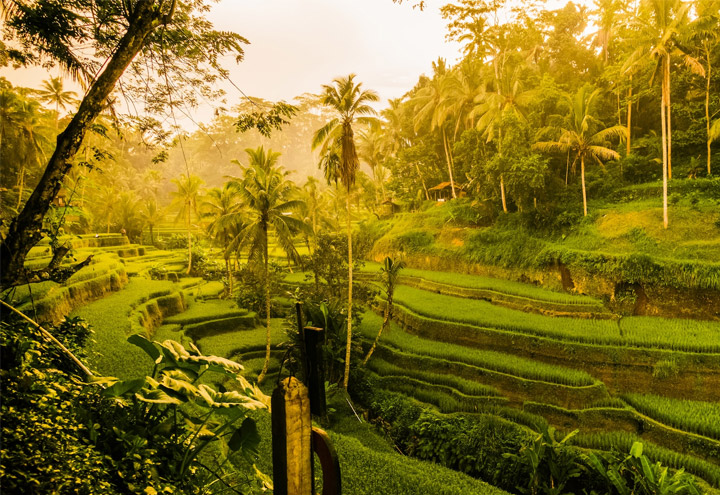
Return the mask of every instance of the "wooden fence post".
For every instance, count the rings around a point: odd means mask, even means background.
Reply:
[[[312,426],[310,410],[310,404],[307,389],[300,381],[293,377],[288,377],[282,381],[274,391],[271,398],[272,414],[273,470],[274,488],[274,494],[279,495],[313,495],[312,453]]]
[[[304,327],[303,336],[306,360],[306,378],[308,386],[310,401],[311,413],[316,416],[324,419],[327,415],[327,410],[325,390],[325,383],[324,366],[322,354],[322,346],[324,343],[325,330],[321,328],[311,327]]]

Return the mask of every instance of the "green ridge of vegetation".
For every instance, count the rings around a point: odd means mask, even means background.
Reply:
[[[455,322],[565,340],[595,344],[637,347],[652,347],[693,352],[720,352],[720,324],[708,321],[696,321],[692,323],[693,334],[673,326],[672,332],[657,332],[651,325],[643,324],[649,319],[657,324],[664,321],[675,322],[683,322],[687,320],[672,320],[648,317],[636,317],[628,321],[622,332],[617,322],[606,320],[592,320],[572,318],[553,318],[497,306],[485,301],[472,300],[439,294],[400,285],[396,290],[395,301],[397,306],[407,309],[420,316],[445,321]]]
[[[265,348],[265,328],[261,327],[257,327],[252,329],[233,332],[228,332],[201,338],[194,342],[205,355],[211,355],[224,356],[232,359],[236,355]],[[271,318],[271,345],[274,347],[288,339],[281,319]]]
[[[450,386],[438,385],[407,376],[399,375],[375,375],[378,385],[381,389],[399,393],[425,404],[433,406],[441,413],[474,412],[482,410],[490,404],[499,405],[507,402],[506,398],[495,395],[470,395],[462,393]],[[371,377],[375,374],[371,372]]]
[[[368,362],[367,367],[379,376],[403,376],[418,380],[429,384],[448,387],[452,388],[466,395],[481,396],[501,396],[501,393],[493,387],[452,375],[429,372],[419,369],[400,367],[380,358],[374,358]]]
[[[238,308],[234,301],[226,300],[208,300],[203,302],[195,301],[189,301],[187,309],[182,313],[167,317],[163,322],[167,324],[174,324],[187,325],[225,317],[244,316],[248,314],[248,309]]]
[[[132,308],[147,300],[173,291],[173,283],[166,281],[157,281],[133,278],[123,290],[74,310],[70,316],[78,316],[92,323],[94,331],[93,343],[90,347],[90,367],[103,375],[115,376],[122,379],[127,379],[148,374],[152,368],[147,362],[147,357],[144,351],[126,341],[132,329],[129,317]]]
[[[553,291],[532,285],[508,280],[477,275],[405,268],[400,278],[401,285],[404,278],[411,277],[447,285],[473,289],[478,289],[516,296],[530,300],[541,301],[571,305],[581,305],[591,307],[600,312],[605,311],[602,301],[596,298],[584,295],[571,294]],[[366,261],[364,266],[360,271],[366,273],[378,273],[381,267],[380,263]]]
[[[713,439],[720,440],[720,403],[707,402],[668,398],[651,394],[625,394],[621,397],[640,412],[660,422],[682,430],[699,434]]]
[[[571,444],[595,450],[628,452],[635,441],[642,441],[644,448],[643,452],[654,462],[659,462],[674,469],[684,469],[685,471],[701,478],[715,488],[720,488],[720,465],[696,457],[683,454],[642,440],[635,434],[627,432],[595,432],[587,433],[581,432],[570,439]]]
[[[493,351],[474,349],[459,345],[435,341],[408,334],[394,323],[389,332],[382,336],[381,344],[391,346],[405,353],[435,358],[443,360],[460,362],[530,380],[536,380],[575,387],[595,386],[598,382],[586,372],[540,362],[508,354]],[[366,312],[359,330],[367,338],[374,338],[381,320],[379,316],[371,312]]]

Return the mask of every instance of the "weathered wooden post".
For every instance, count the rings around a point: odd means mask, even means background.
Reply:
[[[307,389],[300,381],[293,377],[288,377],[282,381],[274,391],[271,398],[272,414],[273,471],[274,489],[275,495],[312,495],[313,490],[312,457],[312,426],[309,399]]]
[[[322,355],[322,346],[324,342],[325,330],[321,328],[307,326],[303,330],[303,337],[306,360],[306,367],[305,374],[309,392],[311,412],[312,414],[321,418],[326,418],[327,414],[327,409],[325,391],[325,384],[324,365]]]

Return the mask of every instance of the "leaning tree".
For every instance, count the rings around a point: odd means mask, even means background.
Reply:
[[[0,244],[0,286],[7,287],[30,281],[62,280],[90,262],[90,258],[64,270],[61,264],[70,247],[62,245],[56,248],[48,267],[25,273],[24,264],[27,253],[43,237],[43,220],[73,164],[73,159],[96,118],[114,104],[116,85],[121,84],[123,98],[133,98],[148,113],[172,112],[181,105],[191,105],[219,79],[228,75],[219,62],[226,54],[234,54],[237,61],[242,60],[244,39],[236,33],[215,31],[203,15],[209,8],[205,0],[47,0],[40,2],[20,0],[0,0],[0,18],[4,21],[2,30],[3,46],[7,47],[0,59],[23,65],[55,65],[82,84],[85,94],[72,120],[58,136],[55,150],[48,160],[41,179],[22,210],[11,222]]]

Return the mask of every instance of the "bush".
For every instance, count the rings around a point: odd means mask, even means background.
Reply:
[[[37,494],[136,494],[169,493],[200,494],[209,493],[211,471],[198,461],[206,445],[224,445],[225,452],[240,451],[251,457],[258,440],[254,424],[246,415],[248,410],[265,407],[256,399],[257,389],[242,379],[236,387],[244,391],[219,393],[207,386],[194,383],[208,368],[234,378],[240,366],[236,363],[210,356],[202,356],[194,349],[185,349],[177,343],[154,344],[137,336],[131,337],[156,362],[153,376],[121,381],[111,378],[90,378],[103,387],[84,385],[68,357],[44,341],[36,328],[24,323],[4,323],[0,325],[2,364],[2,455],[0,459],[0,476],[3,480],[3,492]],[[76,354],[90,335],[87,326],[76,318],[49,330]],[[238,477],[238,473],[229,473],[233,465],[212,459],[203,459],[216,473]]]

